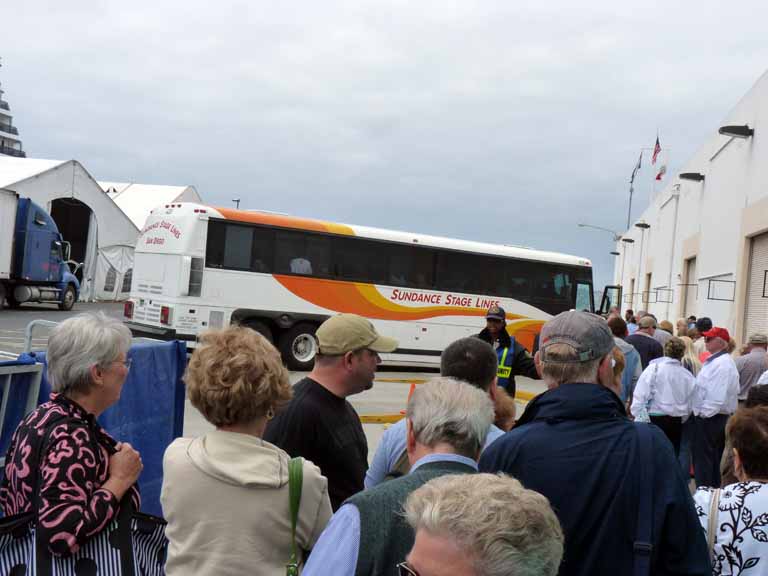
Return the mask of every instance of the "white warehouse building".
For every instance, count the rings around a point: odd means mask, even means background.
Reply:
[[[660,319],[674,320],[691,315],[711,317],[715,325],[726,327],[740,344],[753,332],[768,333],[768,72],[766,72],[713,132],[711,136],[685,164],[679,173],[670,175],[667,184],[651,201],[650,205],[617,242],[614,281],[623,288],[622,309],[647,310]]]

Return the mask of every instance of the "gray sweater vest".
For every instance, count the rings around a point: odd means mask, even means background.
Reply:
[[[414,543],[415,535],[405,519],[403,510],[406,499],[415,490],[433,478],[451,474],[467,474],[477,472],[471,467],[462,463],[445,461],[424,464],[405,476],[383,483],[350,498],[344,503],[356,506],[360,516],[360,539],[356,572],[356,576],[394,575],[396,565],[404,561]]]

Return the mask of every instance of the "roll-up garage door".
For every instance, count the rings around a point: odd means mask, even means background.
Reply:
[[[747,298],[744,323],[745,329],[744,336],[745,340],[750,335],[757,332],[768,334],[768,287],[766,283],[768,279],[768,233],[753,238],[751,242],[750,259],[748,278]]]

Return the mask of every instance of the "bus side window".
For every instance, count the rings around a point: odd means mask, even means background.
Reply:
[[[207,267],[222,268],[224,264],[225,234],[226,224],[222,222],[214,220],[209,220],[206,244],[206,261],[205,263]]]
[[[242,270],[249,270],[251,265],[251,252],[252,246],[253,228],[239,225],[228,224],[226,228],[224,259],[223,265],[226,268]]]
[[[342,280],[367,282],[375,284],[387,284],[387,253],[388,245],[384,243],[356,238],[334,238],[333,244],[335,271],[335,276]]]
[[[274,246],[275,242],[274,235],[274,231],[260,228],[253,228],[253,240],[251,266],[250,269],[255,272],[266,273],[272,272],[274,265]]]
[[[324,277],[331,277],[330,238],[322,235],[295,231],[277,231],[275,241],[275,248],[276,260],[275,269],[276,273]]]
[[[531,276],[534,272],[534,268],[530,262],[520,260],[507,262],[504,267],[503,280],[505,290],[501,295],[527,302],[531,291]]]
[[[275,242],[275,251],[276,255],[275,272],[281,274],[306,274],[307,269],[311,270],[311,263],[305,251],[305,241],[303,236],[300,232],[286,231],[277,231]],[[299,264],[299,260],[305,260],[307,265]]]
[[[322,277],[331,277],[331,243],[330,238],[324,236],[314,235],[307,235],[306,240],[306,247],[305,251],[311,267],[309,274]]]
[[[434,287],[434,274],[436,254],[433,250],[422,248],[415,250],[411,253],[412,257],[410,262],[411,266],[409,281],[415,288],[430,289]]]

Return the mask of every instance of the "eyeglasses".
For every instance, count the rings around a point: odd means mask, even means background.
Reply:
[[[399,576],[421,576],[414,569],[409,566],[407,562],[402,562],[395,567],[397,567]]]
[[[130,370],[130,368],[132,364],[132,360],[133,359],[129,358],[124,361],[117,360],[110,363],[111,364],[120,364],[124,365],[127,370]]]

